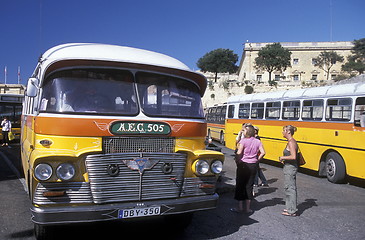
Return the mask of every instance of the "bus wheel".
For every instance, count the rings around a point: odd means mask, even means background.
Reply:
[[[53,239],[54,235],[54,228],[51,226],[45,226],[37,224],[34,224],[34,228],[35,238],[38,240],[42,240]]]
[[[346,173],[346,169],[345,164],[342,158],[339,154],[335,152],[330,152],[326,157],[326,172],[327,178],[330,182],[335,183],[340,183],[344,181],[345,179]]]

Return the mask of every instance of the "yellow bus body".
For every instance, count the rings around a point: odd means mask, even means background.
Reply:
[[[343,158],[345,162],[347,174],[354,177],[361,178],[365,178],[365,166],[364,168],[365,153],[363,144],[365,140],[364,130],[353,126],[353,124],[312,122],[286,121],[254,120],[255,119],[228,119],[226,127],[226,146],[235,150],[235,146],[237,134],[242,128],[242,123],[250,122],[255,126],[259,127],[259,135],[264,146],[266,153],[265,158],[271,160],[279,162],[279,157],[283,155],[283,150],[285,149],[287,142],[282,135],[282,130],[283,126],[290,125],[296,126],[298,130],[294,136],[304,157],[306,164],[302,167],[316,171],[319,171],[321,161],[323,161],[327,152],[332,151],[338,152]]]

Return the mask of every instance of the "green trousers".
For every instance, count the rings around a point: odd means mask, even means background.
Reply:
[[[296,176],[298,169],[297,165],[293,164],[290,164],[286,163],[283,168],[284,178],[284,185],[285,201],[285,205],[288,212],[290,214],[296,213],[298,211],[297,206],[297,193],[296,180]]]

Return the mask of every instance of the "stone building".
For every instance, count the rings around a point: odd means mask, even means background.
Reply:
[[[277,80],[282,84],[288,84],[289,86],[302,85],[306,83],[316,82],[317,83],[322,82],[327,80],[326,73],[318,67],[314,66],[315,63],[314,58],[318,57],[321,52],[326,51],[334,51],[344,57],[344,61],[347,61],[347,56],[351,54],[351,50],[353,46],[353,43],[348,41],[344,41],[340,42],[283,42],[279,44],[291,51],[291,67],[286,69],[284,72],[272,72],[272,80]],[[239,68],[239,75],[238,80],[244,82],[244,81],[252,83],[257,82],[267,83],[269,78],[269,73],[255,68],[255,59],[258,55],[259,50],[263,47],[271,43],[252,43],[248,42],[244,44],[244,49]],[[331,68],[330,73],[329,80],[333,79],[340,74],[342,63],[338,62]]]

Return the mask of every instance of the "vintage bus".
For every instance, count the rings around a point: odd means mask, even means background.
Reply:
[[[206,88],[206,80],[204,76],[192,71],[180,61],[165,55],[140,49],[111,45],[75,43],[56,46],[46,51],[41,57],[32,76],[28,81],[22,117],[21,153],[24,171],[32,205],[31,210],[37,238],[42,239],[46,237],[51,225],[57,224],[114,220],[153,216],[181,216],[189,218],[194,211],[216,208],[218,196],[215,192],[216,177],[222,170],[224,155],[215,151],[205,150],[204,142],[207,128],[201,102],[201,98]]]
[[[224,144],[225,140],[224,139],[225,131],[225,127],[226,113],[227,107],[226,103],[221,105],[217,105],[210,107],[209,106],[206,110],[207,132],[208,139],[216,140],[220,142],[222,144]]]
[[[335,183],[343,182],[347,176],[365,179],[365,82],[351,84],[339,85],[265,93],[229,97],[227,105],[226,144],[231,149],[235,149],[235,139],[243,123],[252,123],[260,128],[259,135],[263,142],[267,154],[265,158],[277,161],[287,143],[282,135],[282,127],[289,124],[296,126],[298,130],[294,136],[304,157],[306,164],[302,167],[318,171],[320,176],[327,176],[328,180]]]

